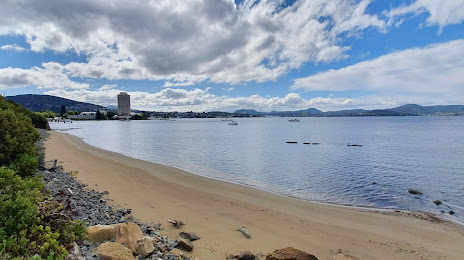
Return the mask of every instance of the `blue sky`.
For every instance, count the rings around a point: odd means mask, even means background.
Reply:
[[[120,0],[106,1],[8,1],[3,2],[0,12],[0,93],[6,95],[33,94],[48,94],[103,105],[116,105],[116,94],[123,90],[130,93],[133,108],[162,111],[232,111],[242,108],[264,111],[304,109],[314,107],[324,111],[359,108],[388,108],[410,103],[425,105],[448,104],[464,104],[464,0],[321,0],[303,1],[163,0],[153,2]]]

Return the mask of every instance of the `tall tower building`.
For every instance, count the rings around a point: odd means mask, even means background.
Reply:
[[[120,92],[117,97],[118,99],[118,115],[121,116],[129,116],[131,115],[130,100],[130,94],[129,96],[127,92]]]

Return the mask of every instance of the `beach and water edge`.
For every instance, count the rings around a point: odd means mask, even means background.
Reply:
[[[195,241],[195,248],[191,255],[203,259],[224,259],[229,254],[237,254],[243,251],[266,255],[276,249],[291,246],[315,255],[320,259],[329,259],[340,250],[359,259],[460,259],[464,254],[464,226],[437,217],[426,213],[342,207],[317,203],[286,197],[247,187],[198,176],[180,169],[140,160],[90,146],[79,138],[65,133],[51,131],[45,143],[45,160],[57,160],[68,171],[77,171],[76,178],[83,183],[96,190],[109,192],[108,198],[115,204],[132,209],[132,214],[143,222],[162,222],[165,235],[173,238],[177,237],[180,231],[194,232],[200,236],[200,240]],[[187,224],[180,230],[166,223],[167,219],[178,219]],[[251,239],[246,239],[237,229],[245,226],[250,231]]]

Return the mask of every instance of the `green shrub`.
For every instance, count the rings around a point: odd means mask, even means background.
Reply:
[[[43,188],[43,184],[39,177],[22,178],[13,171],[3,167],[0,170],[0,252],[7,256],[6,258],[15,257],[30,257],[34,255],[52,259],[62,259],[68,255],[66,248],[71,246],[72,242],[82,240],[87,234],[84,222],[71,220],[69,216],[65,213],[62,205],[47,198],[41,191]]]
[[[22,177],[31,176],[37,171],[38,165],[38,159],[36,155],[32,155],[25,153],[20,155],[10,164],[9,168],[15,171]]]
[[[39,113],[34,113],[22,107],[7,101],[0,95],[0,259],[18,258],[47,259],[62,259],[68,255],[66,249],[74,241],[83,239],[86,235],[85,222],[72,220],[69,213],[64,211],[60,203],[55,202],[44,194],[44,185],[41,179],[35,173],[38,167],[38,150],[34,144],[41,138],[32,123],[39,124],[46,123],[46,119]]]
[[[6,166],[12,164],[14,164],[16,168],[25,169],[29,169],[32,162],[29,157],[37,157],[37,149],[34,143],[40,140],[40,136],[36,129],[32,126],[31,121],[28,117],[20,113],[16,114],[13,111],[9,110],[0,110],[0,166]],[[28,164],[24,167],[20,165],[21,161]],[[30,170],[22,174],[25,175],[31,174]]]

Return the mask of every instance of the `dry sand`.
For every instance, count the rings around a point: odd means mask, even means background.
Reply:
[[[77,179],[95,189],[100,191],[107,190],[113,203],[127,208],[131,208],[134,216],[144,222],[158,222],[163,224],[165,234],[174,240],[180,231],[194,232],[202,238],[193,242],[195,249],[190,255],[203,259],[225,259],[226,255],[243,251],[266,254],[276,249],[291,246],[315,255],[320,259],[330,259],[338,250],[361,259],[464,259],[464,227],[458,224],[440,220],[432,216],[421,213],[358,209],[309,202],[277,195],[254,189],[201,177],[178,169],[131,158],[87,145],[79,138],[64,133],[52,132],[45,143],[47,160],[57,159],[66,171],[78,171]],[[179,230],[167,223],[167,219],[178,219],[187,224]],[[246,239],[237,229],[243,226],[247,227],[251,234],[252,239]]]

